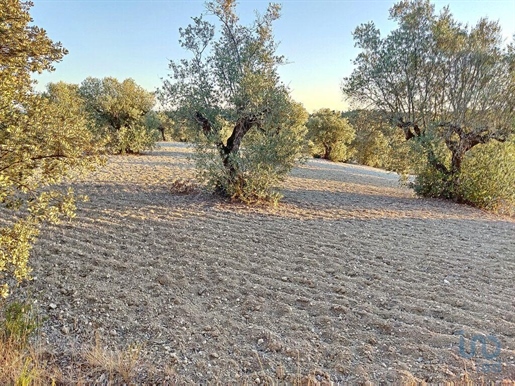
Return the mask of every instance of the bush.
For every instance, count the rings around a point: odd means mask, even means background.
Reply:
[[[353,155],[352,159],[359,164],[379,168],[384,168],[387,160],[389,156],[388,141],[387,139],[381,131],[376,131],[366,132],[356,127],[356,136],[351,145],[353,151]]]
[[[423,167],[418,171],[414,186],[416,193],[422,196],[450,199],[499,213],[510,215],[515,215],[515,141],[503,143],[493,142],[476,146],[465,155],[460,172],[457,176],[436,170],[430,163],[424,163]],[[450,165],[449,154],[444,155],[437,151],[439,161],[444,159],[443,165]]]
[[[424,197],[449,199],[453,197],[452,192],[456,191],[455,187],[449,187],[448,175],[437,170],[429,164],[425,164],[417,173],[413,187],[417,195]]]
[[[485,145],[478,145],[467,154],[462,165],[462,170],[460,176],[460,189],[459,193],[463,201],[478,207],[504,214],[515,215],[515,141],[503,143],[491,142]]]
[[[138,154],[145,150],[152,150],[159,139],[159,132],[149,128],[145,125],[141,123],[137,123],[131,126],[125,126],[115,133],[116,140],[112,144],[114,152],[121,154]]]
[[[151,149],[159,138],[159,131],[154,125],[159,123],[156,116],[152,114],[152,109],[155,103],[155,98],[153,94],[145,90],[129,78],[121,82],[114,78],[108,77],[101,79],[89,77],[83,81],[78,89],[78,93],[84,102],[86,110],[92,123],[90,125],[92,131],[105,146],[107,150],[118,154],[139,153],[146,149]]]
[[[407,142],[401,130],[391,125],[387,116],[378,111],[366,110],[353,110],[343,114],[357,133],[350,146],[352,154],[352,160],[360,164],[396,172],[402,175],[413,173],[414,167],[417,163],[417,159],[410,143]]]

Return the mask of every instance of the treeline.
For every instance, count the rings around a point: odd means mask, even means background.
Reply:
[[[159,126],[156,127],[153,109],[156,103],[154,94],[147,91],[138,85],[131,79],[120,81],[111,77],[100,79],[91,77],[86,79],[79,85],[61,82],[49,84],[42,96],[57,106],[68,111],[85,128],[90,131],[98,147],[106,153],[113,154],[134,154],[153,147],[158,137]]]
[[[444,140],[432,137],[423,139],[431,143],[406,140],[405,133],[396,126],[390,115],[377,110],[355,110],[341,113],[327,109],[323,109],[311,115],[307,123],[311,155],[333,161],[350,162],[380,168],[398,173],[403,181],[409,175],[415,176],[414,183],[409,184],[422,196],[439,197],[445,191],[447,182],[440,172],[430,167],[427,162],[427,145],[440,158],[444,167],[452,169],[452,153],[448,150]],[[470,149],[464,156],[460,168],[455,177],[458,182],[453,188],[453,193],[459,202],[463,202],[482,208],[509,215],[515,214],[515,137],[504,141],[486,141]]]

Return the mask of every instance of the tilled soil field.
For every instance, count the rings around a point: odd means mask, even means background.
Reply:
[[[39,314],[46,318],[41,333],[41,349],[69,375],[97,360],[97,369],[81,380],[85,383],[108,383],[114,370],[105,363],[121,358],[132,363],[135,383],[174,384],[276,384],[308,381],[326,384],[394,384],[422,381],[433,383],[459,379],[464,373],[477,380],[515,379],[515,221],[451,202],[416,198],[410,189],[399,187],[397,176],[370,168],[315,160],[295,169],[283,185],[284,200],[277,208],[257,208],[231,203],[197,190],[183,194],[173,180],[193,178],[193,168],[187,157],[192,149],[176,143],[162,143],[157,150],[144,156],[112,157],[107,166],[74,185],[76,192],[89,195],[90,202],[81,203],[75,220],[46,230],[34,248],[32,261],[34,281],[22,286],[15,296],[35,298]]]

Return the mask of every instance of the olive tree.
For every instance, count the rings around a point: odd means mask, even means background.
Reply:
[[[274,40],[272,25],[280,16],[280,5],[270,4],[264,15],[258,15],[251,25],[242,25],[236,13],[236,2],[231,0],[217,0],[206,3],[207,15],[214,18],[214,23],[204,20],[204,16],[192,17],[193,23],[180,31],[180,45],[190,53],[190,58],[170,63],[171,75],[164,83],[162,95],[163,103],[176,113],[176,119],[196,128],[198,133],[196,158],[199,177],[215,190],[223,195],[249,202],[278,198],[272,189],[294,165],[304,148],[305,121],[308,117],[304,108],[291,99],[288,88],[280,81],[277,69],[286,60],[276,53],[277,45]]]
[[[420,168],[416,183],[417,193],[424,195],[463,200],[463,191],[460,187],[462,163],[467,152],[476,146],[494,140],[505,142],[514,131],[515,108],[515,58],[512,47],[504,47],[500,27],[497,22],[481,19],[475,26],[469,27],[455,20],[447,7],[438,15],[429,0],[405,0],[394,5],[390,11],[390,16],[399,26],[383,38],[373,22],[360,25],[354,32],[355,45],[361,50],[354,62],[355,68],[350,76],[343,81],[342,88],[344,94],[361,107],[376,109],[389,114],[393,125],[402,130],[407,140],[415,141],[419,150],[425,155],[426,162]]]
[[[0,297],[6,297],[9,290],[8,283],[14,279],[20,281],[31,276],[28,262],[31,246],[38,235],[43,221],[58,222],[61,217],[73,217],[76,199],[70,190],[52,188],[73,170],[86,170],[97,160],[94,143],[80,111],[78,102],[64,85],[52,85],[43,96],[34,92],[30,73],[53,69],[52,63],[60,60],[67,53],[61,44],[52,42],[43,30],[33,24],[29,12],[32,3],[15,0],[3,1],[0,16],[0,214]]]
[[[346,118],[343,118],[340,112],[325,108],[319,110],[310,116],[306,125],[308,130],[308,137],[312,145],[311,153],[315,156],[333,161],[344,161],[350,158],[351,153],[349,145],[353,140],[355,136],[355,132],[353,128],[349,123]]]
[[[408,173],[412,173],[412,166],[416,161],[415,155],[402,133],[396,127],[392,125],[388,116],[379,111],[361,109],[346,112],[342,115],[349,120],[348,121],[356,132],[356,136],[351,144],[352,154],[352,159],[360,164],[384,169],[397,172],[405,179]]]
[[[87,109],[94,123],[93,130],[100,138],[104,139],[109,150],[116,153],[138,153],[146,149],[152,148],[159,136],[159,131],[148,125],[146,116],[151,113],[155,103],[155,96],[141,87],[132,79],[126,79],[120,83],[116,78],[108,77],[101,79],[89,77],[82,82],[79,88],[79,94],[85,101]]]

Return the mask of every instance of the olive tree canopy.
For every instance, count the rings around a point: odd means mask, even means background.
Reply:
[[[53,70],[52,63],[60,60],[67,52],[61,45],[50,40],[43,29],[33,25],[29,12],[32,3],[15,0],[4,0],[0,10],[0,213],[0,298],[8,295],[8,282],[13,278],[19,281],[29,277],[30,269],[27,264],[32,243],[38,235],[40,224],[44,221],[56,222],[64,215],[70,217],[74,215],[75,199],[71,191],[49,188],[62,180],[72,170],[88,168],[97,160],[94,143],[81,113],[79,103],[68,86],[63,84],[50,85],[45,95],[34,93],[31,73]]]
[[[454,19],[448,8],[444,8],[440,14],[436,14],[434,7],[428,0],[404,0],[394,5],[390,11],[390,18],[398,23],[398,27],[383,38],[373,22],[360,25],[353,31],[356,45],[361,51],[354,62],[355,68],[351,75],[343,80],[342,89],[345,95],[358,105],[388,113],[393,124],[402,129],[407,140],[413,139],[418,142],[426,155],[429,167],[440,177],[441,187],[438,196],[459,199],[459,178],[462,162],[466,153],[475,146],[494,140],[505,142],[514,131],[515,109],[515,57],[512,45],[507,47],[503,45],[501,29],[497,22],[482,19],[472,27],[462,24]]]
[[[264,15],[258,15],[253,23],[247,26],[241,24],[236,13],[236,2],[232,0],[219,0],[206,3],[206,15],[193,18],[193,23],[180,31],[180,45],[190,53],[190,58],[170,62],[170,78],[164,82],[162,97],[163,103],[187,124],[199,129],[199,142],[206,141],[216,148],[217,160],[201,157],[197,163],[201,175],[217,190],[223,194],[242,199],[255,195],[260,196],[260,189],[264,195],[293,165],[303,147],[304,123],[307,118],[305,110],[291,99],[288,88],[280,81],[277,68],[286,62],[284,58],[276,54],[277,45],[274,40],[272,25],[280,16],[280,5],[270,4]],[[269,183],[263,185],[255,181],[265,182],[262,177],[265,170]],[[214,24],[204,20],[204,16],[215,18]],[[207,148],[202,146],[198,154],[206,154]],[[246,151],[241,150],[243,144]]]

